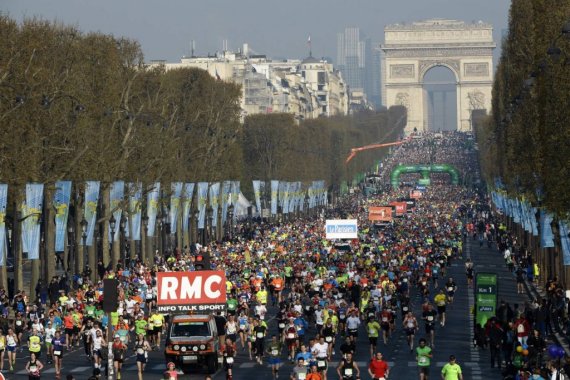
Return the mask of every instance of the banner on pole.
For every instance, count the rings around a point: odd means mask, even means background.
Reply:
[[[220,190],[220,184],[221,183],[218,182],[211,184],[209,190],[209,196],[210,206],[212,209],[212,227],[217,227],[217,218],[219,202]]]
[[[159,206],[160,186],[160,182],[155,182],[151,190],[147,194],[147,211],[148,223],[147,227],[148,235],[146,236],[154,236],[155,232],[156,224],[156,219],[158,211]]]
[[[142,183],[137,182],[135,183],[130,183],[128,187],[129,189],[129,207],[130,219],[132,230],[130,232],[130,236],[133,241],[141,241],[141,230],[142,208]]]
[[[278,203],[278,199],[279,181],[277,180],[271,180],[271,212],[272,216],[277,214]]]
[[[100,181],[87,181],[85,189],[85,198],[84,217],[87,222],[87,233],[86,246],[93,246],[93,239],[95,228],[97,213],[97,208],[99,199]]]
[[[189,231],[189,221],[192,203],[194,186],[194,183],[186,183],[184,187],[183,202],[183,217],[182,221],[183,225],[183,229],[185,232]]]
[[[231,205],[231,181],[224,181],[222,184],[222,213],[221,217],[222,221],[222,225],[225,225],[227,217],[227,210],[230,203]]]
[[[56,210],[55,221],[55,252],[63,252],[65,248],[65,241],[69,211],[72,181],[57,181],[55,185],[55,190],[53,198],[53,206]]]
[[[261,214],[261,181],[257,180],[253,180],[253,188],[256,205],[257,212]]]
[[[123,199],[124,195],[124,191],[125,185],[124,181],[116,181],[111,183],[110,190],[110,208],[116,223],[114,234],[113,238],[111,240],[111,228],[110,224],[108,232],[110,241],[119,241],[120,233],[120,223],[122,216],[122,210],[121,203]]]
[[[198,221],[198,229],[204,229],[205,227],[206,208],[208,192],[208,182],[198,182],[198,210],[199,214]]]
[[[171,185],[171,190],[172,192],[170,202],[170,206],[169,215],[171,232],[174,233],[177,229],[178,215],[180,207],[180,204],[183,187],[183,182],[173,182]]]

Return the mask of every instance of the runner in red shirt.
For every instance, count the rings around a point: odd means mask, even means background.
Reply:
[[[379,352],[377,352],[374,358],[370,362],[368,369],[370,376],[375,380],[386,380],[389,373],[389,367],[387,363],[383,359],[383,355]]]

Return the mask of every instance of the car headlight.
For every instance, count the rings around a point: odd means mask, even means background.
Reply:
[[[200,346],[200,350],[205,350],[206,348],[207,347],[203,344],[201,345]]]
[[[173,349],[177,351],[181,348],[180,347],[179,345],[174,345]]]
[[[187,348],[184,346],[182,346],[181,349],[182,352],[186,352]]]
[[[199,350],[198,346],[195,346],[192,348],[194,352],[197,352]]]

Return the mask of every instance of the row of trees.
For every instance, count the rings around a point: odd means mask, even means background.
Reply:
[[[324,118],[295,124],[290,115],[257,115],[240,122],[240,86],[212,78],[207,72],[196,69],[166,70],[146,67],[140,46],[136,41],[95,33],[83,34],[77,28],[31,18],[20,24],[0,13],[0,105],[0,182],[9,184],[9,204],[6,213],[15,237],[20,221],[16,212],[24,198],[24,185],[29,182],[45,183],[42,263],[32,262],[32,282],[34,286],[42,271],[48,280],[55,272],[54,231],[54,208],[47,201],[53,198],[55,182],[64,179],[73,181],[74,231],[81,231],[80,213],[84,206],[81,195],[86,180],[101,180],[101,204],[98,222],[104,249],[102,258],[116,262],[118,248],[110,250],[107,232],[112,211],[109,202],[109,185],[117,179],[148,184],[160,181],[166,190],[170,181],[204,181],[241,180],[247,192],[251,186],[251,179],[307,181],[325,179],[333,191],[340,183],[367,169],[381,156],[379,152],[364,153],[345,167],[344,160],[350,148],[378,141],[392,141],[398,137],[405,123],[405,111],[400,108],[348,117]],[[16,288],[21,289],[23,284],[21,250],[15,238]],[[6,284],[5,268],[0,270],[0,282]],[[76,246],[81,246],[81,233],[75,233]],[[90,246],[90,258],[98,253]],[[84,266],[80,254],[78,267]]]
[[[497,69],[493,91],[492,116],[480,123],[477,131],[482,160],[482,170],[489,184],[501,178],[510,194],[523,196],[559,215],[566,215],[570,209],[570,147],[568,143],[570,136],[570,3],[566,1],[518,0],[512,2],[509,21],[509,34],[503,42],[502,55]]]

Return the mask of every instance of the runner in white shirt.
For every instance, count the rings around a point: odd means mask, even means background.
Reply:
[[[329,344],[325,342],[324,338],[321,334],[319,341],[313,345],[312,349],[312,353],[317,360],[317,367],[318,371],[322,373],[324,379],[326,378],[327,366],[327,360],[329,360],[328,353],[328,348]]]

